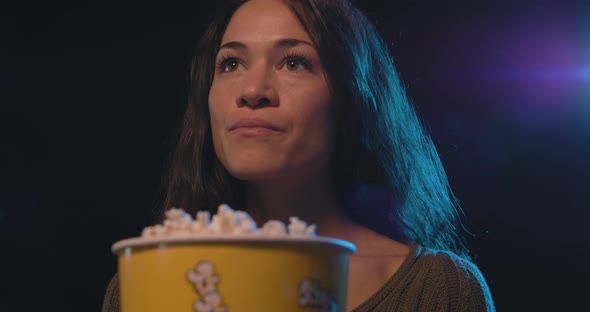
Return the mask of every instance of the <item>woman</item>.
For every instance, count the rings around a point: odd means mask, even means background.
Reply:
[[[406,97],[385,46],[368,20],[345,0],[253,0],[225,3],[199,43],[192,67],[192,91],[185,115],[183,127],[171,166],[164,207],[182,207],[188,210],[212,209],[225,202],[234,208],[247,210],[259,224],[268,219],[286,220],[291,215],[318,224],[318,234],[345,239],[354,243],[359,251],[350,258],[347,311],[494,311],[489,290],[478,269],[467,260],[467,254],[457,233],[457,208],[435,148],[423,129]],[[118,311],[116,278],[109,287],[103,311]]]

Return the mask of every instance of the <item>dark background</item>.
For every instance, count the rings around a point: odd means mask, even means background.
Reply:
[[[137,235],[151,221],[160,193],[160,179],[185,98],[188,65],[194,43],[201,34],[210,13],[209,5],[193,2],[43,2],[22,2],[0,10],[0,102],[1,152],[0,161],[0,311],[99,311],[107,283],[116,270],[116,259],[110,252],[110,245],[117,240]],[[588,189],[590,185],[590,10],[585,1],[478,1],[363,1],[357,1],[391,44],[391,51],[409,94],[433,136],[451,182],[465,212],[467,228],[476,235],[468,240],[479,266],[489,284],[499,311],[583,311],[586,306],[590,248]]]

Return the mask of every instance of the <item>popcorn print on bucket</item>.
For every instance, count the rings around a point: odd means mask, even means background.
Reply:
[[[200,261],[195,267],[195,268],[187,272],[187,278],[192,284],[197,293],[200,295],[200,299],[195,301],[193,305],[194,311],[199,312],[228,312],[228,308],[222,304],[222,297],[217,288],[217,285],[220,281],[220,276],[215,274],[215,269],[214,264],[208,261]]]
[[[312,307],[319,308],[321,312],[337,312],[338,308],[337,304],[332,296],[327,289],[320,288],[319,281],[309,278],[305,278],[300,282],[299,289],[299,307]]]

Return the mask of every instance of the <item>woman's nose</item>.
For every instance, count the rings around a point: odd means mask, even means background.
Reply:
[[[238,99],[238,106],[249,106],[253,108],[256,108],[268,106],[278,106],[278,96],[272,71],[261,68],[250,68],[242,81],[243,84],[241,93]]]

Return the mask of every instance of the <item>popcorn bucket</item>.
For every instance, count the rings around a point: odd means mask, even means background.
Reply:
[[[355,251],[355,247],[351,242],[325,237],[271,237],[260,235],[215,234],[198,236],[187,234],[165,237],[145,237],[126,239],[114,244],[112,250],[118,257],[121,304],[121,312],[161,312],[165,311],[210,312],[236,312],[345,311],[349,255]]]

